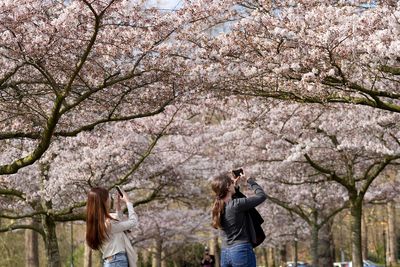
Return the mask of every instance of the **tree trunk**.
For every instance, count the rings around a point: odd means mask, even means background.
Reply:
[[[368,258],[368,234],[367,236],[368,230],[367,219],[365,215],[363,215],[362,218],[362,255],[364,260],[367,260]]]
[[[84,250],[84,267],[92,267],[92,249],[88,246],[86,242],[85,241]]]
[[[272,267],[276,267],[276,262],[275,247],[271,247],[267,249],[269,250],[268,253],[268,259],[267,261],[269,266]]]
[[[263,262],[265,267],[266,267],[270,266],[268,264],[268,251],[266,247],[264,247],[262,248],[263,258]]]
[[[30,230],[25,230],[25,266],[28,267],[39,267],[39,259],[38,238],[38,234],[36,231]],[[38,224],[33,219],[32,224]]]
[[[43,215],[42,218],[42,222],[45,235],[44,238],[47,260],[47,266],[50,267],[61,267],[59,248],[58,245],[56,231],[56,225],[54,220],[49,216]]]
[[[294,261],[296,267],[298,263],[298,242],[296,239],[294,242]]]
[[[281,246],[280,245],[279,251],[279,255],[278,266],[285,266],[287,259],[287,255],[286,244],[285,244]]]
[[[162,244],[160,240],[157,239],[155,240],[153,258],[152,263],[152,267],[161,267],[162,249]]]
[[[314,222],[311,226],[311,253],[312,265],[313,267],[317,267],[318,265],[318,253],[319,237],[319,233],[318,225],[315,223]]]
[[[398,253],[397,252],[397,245],[396,224],[396,214],[395,207],[393,202],[389,202],[387,206],[388,214],[388,241],[387,252],[388,250],[387,261],[389,266],[396,266],[397,262]]]
[[[161,267],[167,267],[167,261],[165,256],[165,252],[162,252],[162,254]]]
[[[325,224],[319,229],[318,238],[318,265],[316,266],[322,267],[329,266],[333,266],[334,258],[333,251],[332,246],[333,248],[333,243],[332,226],[333,222],[329,220],[329,222]]]
[[[350,210],[351,216],[351,231],[352,253],[352,266],[355,267],[363,267],[362,254],[362,235],[361,231],[362,211],[362,198],[358,197],[354,198],[350,198],[351,204]]]

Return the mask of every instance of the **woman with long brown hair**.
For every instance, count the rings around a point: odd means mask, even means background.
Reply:
[[[211,185],[216,197],[212,212],[212,224],[214,228],[221,229],[222,242],[221,259],[221,267],[256,267],[256,259],[253,247],[251,233],[251,226],[247,218],[249,211],[257,206],[266,200],[266,195],[262,188],[252,179],[245,176],[243,170],[239,170],[243,173],[235,176],[234,172],[223,173],[212,180]],[[247,198],[243,197],[235,198],[235,186],[239,179],[244,179],[247,183],[251,190],[255,191],[255,195]]]
[[[125,231],[137,226],[138,222],[137,216],[133,208],[133,205],[128,196],[123,190],[122,193],[122,197],[118,194],[116,194],[117,198],[116,209],[117,214],[114,218],[110,213],[110,211],[112,198],[107,189],[100,187],[93,187],[88,194],[87,203],[86,232],[86,239],[88,246],[95,250],[99,250],[103,253],[104,267],[128,267],[128,257],[127,252],[132,249],[129,240],[124,232]],[[125,202],[128,210],[128,220],[122,220],[121,201]]]

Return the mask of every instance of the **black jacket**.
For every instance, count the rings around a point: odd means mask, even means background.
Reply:
[[[252,243],[255,247],[260,243],[259,238],[260,235],[256,233],[262,230],[259,224],[263,222],[262,218],[254,208],[266,200],[267,197],[263,189],[252,179],[248,179],[247,183],[251,189],[255,192],[255,195],[247,198],[242,194],[235,194],[230,201],[225,204],[221,217],[221,227],[222,247],[227,247],[242,243]],[[253,223],[253,218],[257,223]],[[259,227],[254,227],[254,225],[259,225]]]
[[[259,212],[255,208],[251,208],[248,212],[247,217],[247,222],[250,227],[249,228],[249,236],[250,236],[253,247],[257,247],[259,245],[264,241],[266,237],[261,225],[264,221],[262,217]],[[241,192],[239,187],[235,187],[235,193],[232,197],[232,199],[239,198],[246,198],[246,196]]]

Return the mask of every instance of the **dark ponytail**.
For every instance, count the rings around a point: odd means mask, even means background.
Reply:
[[[221,215],[222,215],[225,204],[223,198],[227,195],[229,191],[229,187],[232,183],[231,174],[229,173],[225,173],[215,177],[212,181],[211,186],[216,195],[216,199],[215,199],[212,211],[212,226],[216,229],[221,228]]]
[[[221,199],[216,199],[213,206],[212,213],[212,226],[216,229],[221,228],[221,223],[220,225],[221,219],[221,215],[225,204],[223,200]]]

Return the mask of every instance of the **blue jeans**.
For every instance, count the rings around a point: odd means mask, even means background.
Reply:
[[[256,267],[256,260],[255,253],[254,253],[252,245],[249,243],[241,243],[228,247],[222,248],[221,255],[221,267]]]
[[[105,258],[103,267],[128,267],[128,261],[126,252],[121,252],[112,256],[112,259],[106,259]]]

